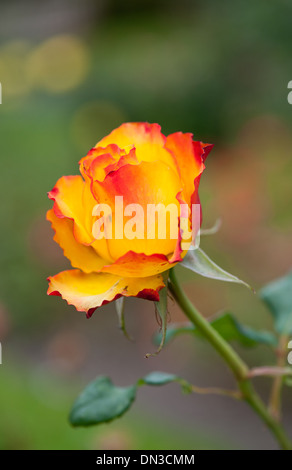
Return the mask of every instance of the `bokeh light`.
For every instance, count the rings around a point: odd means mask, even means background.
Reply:
[[[26,40],[14,40],[6,43],[0,46],[0,72],[2,88],[5,92],[5,97],[10,98],[14,97],[18,98],[28,93],[31,89],[32,85],[26,73],[27,58],[29,55],[31,48],[31,44]]]
[[[33,85],[52,93],[62,93],[70,91],[80,85],[87,76],[89,69],[89,52],[84,42],[76,36],[70,35],[61,35],[50,38],[36,47],[32,52],[27,61],[27,74]]]

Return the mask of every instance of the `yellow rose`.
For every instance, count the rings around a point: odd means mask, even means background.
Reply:
[[[80,162],[80,176],[63,176],[49,193],[49,198],[54,201],[53,208],[46,214],[55,232],[55,240],[61,247],[75,269],[64,271],[49,278],[48,295],[59,295],[79,311],[85,311],[89,317],[96,308],[122,296],[133,296],[159,301],[159,291],[164,285],[162,273],[181,261],[186,251],[183,245],[183,231],[180,217],[172,218],[166,212],[167,220],[166,226],[161,228],[158,224],[159,217],[165,217],[165,208],[172,207],[180,213],[181,207],[188,208],[187,215],[189,229],[199,230],[191,226],[193,204],[199,204],[198,191],[200,177],[205,167],[203,162],[213,145],[192,140],[192,134],[178,132],[165,137],[158,124],[138,123],[125,123],[101,140]],[[149,214],[153,214],[153,207],[156,208],[151,224],[147,224]],[[99,208],[108,208],[111,212],[107,214]],[[142,208],[136,211],[133,220],[133,207]]]

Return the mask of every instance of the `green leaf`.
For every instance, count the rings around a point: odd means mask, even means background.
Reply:
[[[144,384],[154,386],[159,386],[167,384],[171,382],[176,381],[179,379],[176,375],[163,372],[157,372],[155,371],[145,376],[141,379],[140,379],[143,383]]]
[[[168,313],[167,306],[167,293],[168,291],[167,286],[167,282],[169,274],[169,270],[163,274],[163,279],[165,286],[164,288],[160,290],[159,295],[159,301],[155,303],[156,314],[157,314],[160,320],[161,324],[161,333],[160,337],[161,337],[160,343],[156,352],[154,353],[147,353],[144,357],[148,358],[152,356],[155,356],[160,353],[164,345],[165,341],[167,326],[167,317]]]
[[[274,318],[274,322],[276,331],[281,334],[285,334],[289,335],[292,334],[292,271],[287,275],[272,282],[267,285],[261,290],[259,294],[262,300],[266,303]]]
[[[108,422],[124,414],[130,407],[136,396],[136,386],[134,385],[127,387],[116,387],[108,377],[103,376],[99,377],[88,385],[77,399],[74,404],[69,417],[70,421],[73,426],[87,426],[101,423]]]
[[[87,386],[74,403],[69,417],[70,423],[74,426],[86,426],[95,425],[108,422],[121,416],[130,408],[136,397],[138,387],[146,385],[155,386],[161,386],[173,382],[179,383],[184,393],[188,393],[192,392],[192,385],[183,379],[175,375],[162,372],[153,372],[138,380],[134,385],[126,387],[118,387],[113,384],[110,378],[101,375]]]
[[[186,268],[189,269],[198,274],[205,277],[222,281],[242,284],[251,289],[249,285],[235,276],[229,273],[221,268],[217,265],[199,248],[195,249],[190,249],[180,264]]]
[[[159,372],[155,371],[140,379],[137,384],[140,385],[161,386],[173,382],[179,383],[182,389],[183,393],[191,393],[192,391],[192,385],[188,382],[180,377],[176,376],[176,375],[163,372]]]
[[[250,327],[240,324],[236,318],[230,313],[225,313],[225,314],[217,318],[212,321],[212,325],[221,336],[228,341],[237,341],[244,346],[250,347],[255,346],[258,344],[263,344],[277,346],[277,339],[271,332],[259,330],[256,330]]]
[[[246,347],[252,347],[258,344],[264,344],[273,346],[277,346],[277,339],[272,333],[265,331],[258,331],[239,323],[232,314],[227,312],[211,321],[210,323],[217,332],[227,341],[236,341]],[[166,344],[177,336],[183,334],[192,334],[198,337],[204,338],[203,335],[192,325],[189,324],[185,325],[173,325],[168,328],[165,342]],[[159,338],[154,337],[155,342],[159,342]]]
[[[185,325],[179,324],[173,324],[168,327],[166,334],[165,341],[165,345],[167,344],[177,336],[188,333],[193,335],[194,334],[198,332],[192,324],[183,324]],[[159,334],[154,335],[153,342],[154,340],[154,344],[159,344],[161,340],[161,333],[157,333]]]

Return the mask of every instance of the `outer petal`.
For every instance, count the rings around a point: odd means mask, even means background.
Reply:
[[[205,143],[196,141],[193,142],[193,144],[196,152],[196,144],[200,144],[200,145],[203,150],[203,154],[201,154],[201,156],[203,160],[204,163],[206,159],[210,152],[214,146],[214,144]]]
[[[55,214],[60,218],[64,217],[72,219],[74,222],[74,236],[80,243],[89,244],[92,242],[92,235],[86,226],[85,216],[85,212],[91,213],[95,203],[94,198],[87,191],[85,194],[85,183],[81,176],[64,176],[59,179],[53,189],[48,194],[49,198],[55,201],[54,208]],[[86,200],[84,200],[84,196],[86,196]],[[84,209],[86,206],[86,212]]]
[[[73,234],[73,221],[68,218],[60,218],[56,216],[54,210],[52,209],[47,212],[47,220],[50,221],[55,232],[54,240],[58,243],[63,250],[64,254],[70,261],[73,267],[78,268],[87,273],[100,271],[106,262],[102,258],[98,256],[95,250],[90,246],[83,245],[77,242]]]
[[[78,270],[68,270],[48,278],[49,284],[48,295],[58,295],[67,301],[68,304],[75,306],[78,311],[86,311],[89,318],[95,309],[122,296],[130,297],[134,296],[156,301],[160,299],[158,292],[164,285],[163,280],[161,275],[138,279],[130,278],[122,278],[111,274],[101,273],[96,273],[86,274]]]
[[[109,251],[113,259],[118,259],[124,255],[129,251],[129,247],[137,253],[143,253],[150,255],[157,253],[168,255],[174,252],[178,235],[178,226],[177,217],[174,219],[175,227],[171,219],[171,225],[174,229],[171,235],[169,219],[166,228],[166,237],[156,232],[153,239],[147,238],[147,211],[149,203],[156,205],[160,204],[166,207],[171,203],[179,215],[179,203],[175,196],[182,189],[179,175],[163,162],[157,162],[143,162],[138,165],[126,165],[114,172],[109,173],[103,182],[94,181],[92,187],[92,191],[97,201],[108,204],[112,209],[113,239],[108,240]],[[115,196],[123,196],[123,207],[133,204],[138,204],[143,208],[143,212],[139,222],[144,225],[144,236],[140,239],[135,238],[130,240],[125,236],[119,240],[116,236],[117,228],[115,222],[115,214],[118,216],[123,213],[123,208],[117,208],[115,204]],[[132,217],[124,216],[124,226]],[[159,212],[161,217],[163,216],[164,207],[160,206]],[[170,238],[174,236],[177,238]]]
[[[137,253],[130,251],[124,255],[117,260],[111,265],[106,265],[102,268],[102,272],[105,272],[117,275],[117,276],[141,278],[152,276],[165,271],[173,267],[169,262],[167,256],[160,254],[146,255],[143,253]]]
[[[76,241],[84,245],[91,245],[100,257],[108,261],[113,261],[109,253],[106,240],[95,241],[92,232],[92,227],[95,220],[92,215],[93,208],[97,204],[91,192],[90,184],[83,181],[82,176],[64,176],[59,179],[54,187],[48,194],[49,198],[55,201],[53,209],[57,217],[71,219],[73,222],[73,233]]]
[[[196,177],[202,173],[205,167],[204,162],[207,155],[211,149],[212,145],[199,142],[193,142],[191,133],[184,134],[180,132],[170,135],[167,137],[165,147],[173,153],[177,161],[183,185],[185,200],[190,205],[191,201],[191,197],[194,191],[194,181]]]
[[[178,172],[176,162],[171,153],[167,151],[164,147],[166,140],[165,136],[161,132],[161,128],[158,124],[140,123],[125,123],[113,131],[107,136],[97,143],[95,147],[104,147],[110,144],[117,144],[121,149],[125,149],[128,153],[131,148],[135,146],[138,161],[154,161],[159,160],[165,163]]]

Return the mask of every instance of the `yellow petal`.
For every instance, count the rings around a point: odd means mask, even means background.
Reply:
[[[176,196],[182,189],[180,176],[162,161],[156,162],[143,162],[138,165],[125,165],[118,170],[107,175],[103,182],[93,181],[92,191],[97,201],[109,205],[112,212],[112,224],[113,238],[107,240],[110,253],[114,261],[123,256],[129,251],[151,255],[157,253],[167,255],[172,254],[176,246],[178,235],[178,216],[180,212],[179,203]],[[155,205],[157,211],[152,218],[146,216],[150,207]],[[137,221],[137,225],[129,229],[129,234],[126,230],[126,226],[132,222],[134,216]],[[116,206],[116,196],[123,196],[123,207]],[[135,215],[135,207],[131,204],[137,204],[141,210]],[[128,205],[129,214],[121,217]],[[121,225],[121,237],[117,238],[116,234],[119,230]],[[138,229],[139,235],[134,236]],[[166,219],[166,224],[164,224],[164,215]],[[148,230],[152,229],[150,236]],[[120,222],[116,223],[118,217]]]
[[[72,219],[73,223],[73,234],[77,242],[84,245],[91,245],[100,257],[111,263],[112,259],[108,251],[107,240],[104,239],[96,241],[92,233],[92,227],[96,219],[91,215],[96,202],[91,192],[89,183],[83,181],[82,176],[64,176],[59,179],[54,187],[48,194],[49,198],[55,201],[53,209],[57,217]]]
[[[157,124],[142,123],[139,122],[135,123],[124,123],[118,128],[114,130],[107,136],[97,143],[95,147],[105,147],[111,144],[117,144],[120,148],[129,152],[132,147],[135,147],[136,151],[136,155],[139,162],[144,161],[152,162],[158,160],[165,163],[177,172],[178,171],[176,162],[172,155],[164,146],[166,140],[165,136],[161,133],[161,127]]]
[[[111,265],[106,265],[102,268],[102,272],[110,273],[118,276],[136,278],[141,277],[143,278],[159,274],[173,267],[175,264],[171,264],[166,256],[161,254],[146,255],[143,253],[137,253],[130,251],[123,256],[118,259]]]
[[[85,184],[81,176],[62,176],[57,182],[54,188],[48,194],[49,198],[55,201],[54,210],[58,217],[66,217],[72,219],[74,222],[74,236],[80,243],[89,244],[91,243],[93,238],[92,235],[86,226],[84,214],[85,212],[84,207],[91,214],[93,208],[95,203],[93,196],[89,204],[88,200],[84,201],[84,190]]]
[[[99,271],[105,263],[103,259],[97,255],[96,251],[90,246],[86,246],[77,242],[73,234],[73,221],[68,218],[60,218],[56,216],[54,210],[52,209],[47,212],[47,220],[49,220],[55,233],[54,239],[63,250],[64,254],[70,261],[73,267],[78,268],[87,273]]]
[[[89,318],[95,309],[122,296],[130,297],[134,296],[146,299],[159,301],[159,291],[164,285],[163,279],[161,275],[144,278],[122,278],[111,274],[103,273],[94,273],[86,274],[79,270],[67,270],[48,278],[49,284],[48,295],[57,295],[66,300],[69,305],[74,305],[78,311],[86,311]]]

